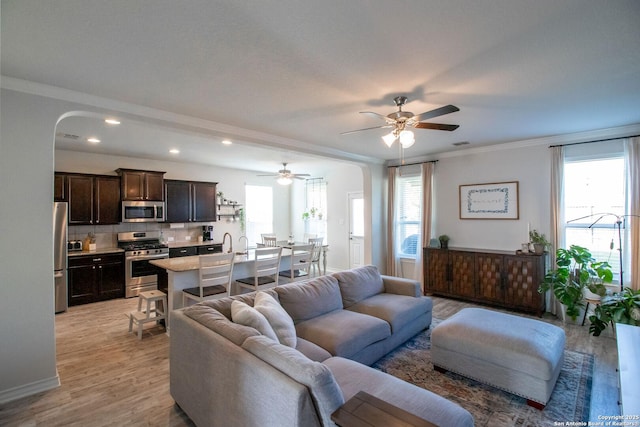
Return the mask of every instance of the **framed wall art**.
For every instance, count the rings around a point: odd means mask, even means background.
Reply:
[[[519,219],[518,192],[518,181],[507,182],[459,185],[459,213],[460,219],[504,219],[515,220]]]

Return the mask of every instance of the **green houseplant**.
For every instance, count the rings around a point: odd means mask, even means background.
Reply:
[[[439,239],[441,248],[444,249],[448,248],[448,243],[450,239],[448,235],[444,234],[442,235],[441,235],[437,238]]]
[[[610,265],[606,262],[596,262],[587,248],[575,245],[571,245],[569,249],[559,248],[556,252],[556,269],[548,271],[538,289],[540,293],[551,290],[557,299],[566,308],[565,312],[574,322],[580,313],[580,309],[584,307],[583,296],[584,290],[588,289],[595,294],[602,296],[607,292],[603,282],[611,282],[613,275]]]
[[[541,233],[534,229],[529,232],[529,238],[534,247],[534,252],[537,254],[542,254],[546,248],[550,247],[550,242],[547,240],[545,235]]]
[[[595,336],[599,336],[606,328],[608,324],[620,323],[638,326],[640,326],[640,290],[636,291],[627,287],[622,292],[603,299],[600,304],[596,306],[593,315],[589,317],[591,324],[588,331]]]

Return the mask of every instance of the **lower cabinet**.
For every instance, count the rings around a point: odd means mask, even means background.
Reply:
[[[545,309],[545,295],[538,293],[538,288],[545,275],[545,256],[532,254],[518,255],[508,252],[453,249],[425,248],[423,256],[425,293],[446,296],[541,315]]]
[[[125,282],[124,259],[122,254],[96,254],[92,255],[70,257],[68,261],[68,302],[69,306],[77,305],[111,299],[124,297],[125,291]]]

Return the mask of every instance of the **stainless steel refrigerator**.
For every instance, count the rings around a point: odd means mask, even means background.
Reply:
[[[67,226],[68,204],[60,202],[55,202],[53,208],[53,225],[54,233],[53,237],[54,249],[54,284],[55,306],[55,313],[65,312],[68,308],[67,297]]]

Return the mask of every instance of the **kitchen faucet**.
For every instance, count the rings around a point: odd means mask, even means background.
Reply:
[[[246,241],[244,252],[242,254],[246,255],[248,252],[248,248],[249,242],[247,236],[243,235],[239,237],[239,242],[243,241],[241,240],[243,239],[247,240]]]
[[[227,253],[232,253],[233,251],[233,246],[232,242],[233,242],[231,234],[227,232],[225,232],[223,238],[222,246],[224,247],[225,241],[226,241],[226,237],[229,236],[230,244],[229,251],[228,249]]]

